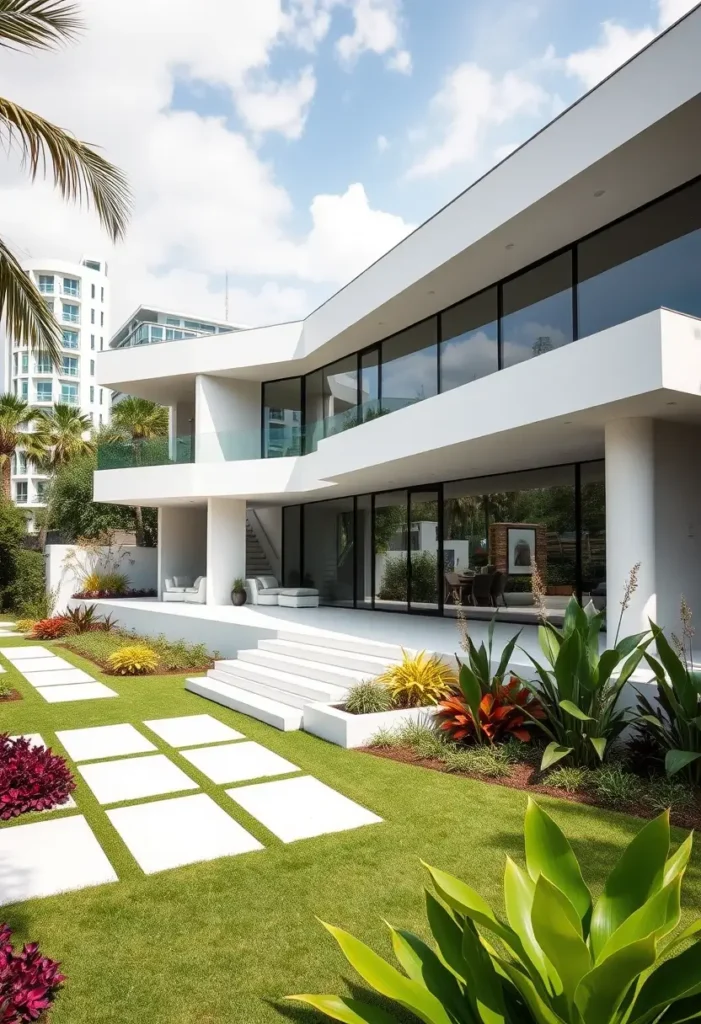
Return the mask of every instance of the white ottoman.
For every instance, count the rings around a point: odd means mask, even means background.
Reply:
[[[319,603],[319,595],[318,590],[310,588],[286,588],[279,591],[278,600],[279,606],[286,607],[318,607]]]

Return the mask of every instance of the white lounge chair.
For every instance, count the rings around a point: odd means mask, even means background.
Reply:
[[[200,575],[194,580],[187,576],[177,576],[165,579],[162,600],[168,602],[206,603],[206,577]]]

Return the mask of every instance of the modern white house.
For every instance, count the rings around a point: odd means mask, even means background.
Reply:
[[[102,450],[95,479],[95,500],[156,506],[159,511],[159,592],[172,576],[206,576],[206,603],[198,619],[237,621],[229,599],[233,579],[246,576],[246,534],[253,529],[271,555],[271,573],[283,587],[317,590],[321,609],[284,608],[285,619],[301,626],[328,607],[330,624],[376,621],[376,637],[401,617],[421,648],[422,623],[454,615],[458,600],[475,619],[533,620],[532,570],[537,564],[554,616],[572,592],[607,608],[608,632],[615,634],[628,571],[639,566],[624,631],[646,627],[648,616],[676,630],[680,597],[701,610],[701,132],[701,10],[696,9],[525,143],[302,321],[162,345],[114,348],[98,357],[100,385],[161,402],[172,409],[170,445],[136,454],[131,446]],[[194,443],[180,444],[194,419]],[[170,602],[168,614],[187,614]]]
[[[58,402],[73,405],[90,418],[96,428],[109,422],[111,405],[111,390],[97,383],[96,370],[97,355],[110,337],[110,286],[105,262],[100,259],[84,258],[77,262],[47,258],[23,260],[22,265],[39,289],[60,325],[62,337],[61,364],[57,367],[46,357],[30,353],[26,347],[20,347],[4,328],[0,343],[0,390],[12,392],[36,408],[49,409]],[[12,468],[12,496],[16,503],[33,510],[44,505],[44,492],[48,482],[47,477],[26,461],[22,453],[17,453]]]

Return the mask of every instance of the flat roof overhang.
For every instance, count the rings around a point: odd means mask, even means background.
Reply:
[[[701,68],[701,10],[697,8],[519,148],[323,304],[301,323],[263,328],[191,342],[185,341],[98,354],[98,379],[102,385],[165,403],[192,397],[197,372],[261,381],[307,372],[382,339],[458,301],[556,251],[701,174]]]

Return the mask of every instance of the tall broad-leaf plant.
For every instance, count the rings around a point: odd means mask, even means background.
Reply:
[[[528,653],[538,677],[532,684],[546,712],[545,720],[536,722],[549,739],[541,764],[542,771],[564,759],[577,766],[591,767],[603,760],[613,741],[617,739],[631,719],[630,713],[619,706],[621,692],[641,661],[652,638],[650,630],[616,640],[613,647],[600,652],[600,638],[604,612],[598,612],[590,605],[584,609],[573,596],[567,606],[561,630],[546,620],[538,629],[539,644],[547,665]]]
[[[701,1017],[701,918],[680,930],[682,880],[693,848],[691,835],[672,853],[668,812],[646,824],[625,850],[596,901],[592,897],[569,842],[553,819],[533,801],[529,801],[524,824],[525,869],[507,857],[504,878],[504,913],[498,913],[471,886],[443,871],[426,865],[436,894],[426,891],[426,909],[433,945],[404,929],[388,926],[398,969],[345,930],[325,924],[353,968],[369,986],[390,1002],[386,1008],[348,996],[306,994],[289,997],[310,1005],[343,1024],[399,1024],[407,1014],[427,1024],[674,1024]]]

